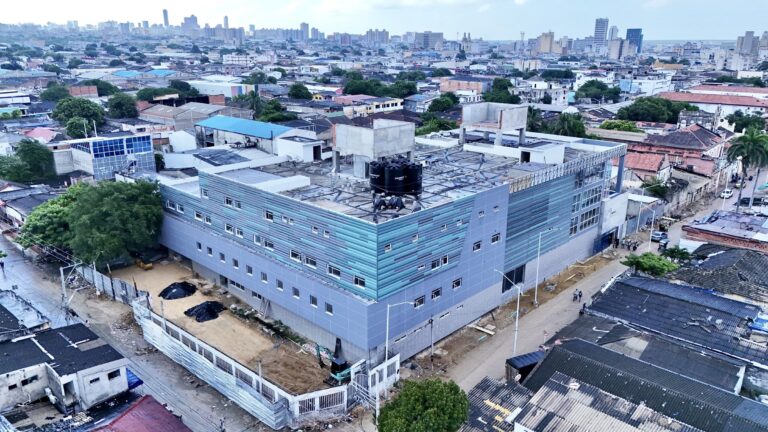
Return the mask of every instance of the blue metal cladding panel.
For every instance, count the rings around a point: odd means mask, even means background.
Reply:
[[[572,199],[575,188],[575,176],[571,175],[559,178],[510,195],[509,199],[506,244],[505,267],[504,271],[509,271],[535,259],[537,255],[539,234],[543,231],[551,228],[556,229],[542,235],[541,252],[542,254],[568,242]]]
[[[250,248],[256,253],[270,257],[274,261],[294,270],[310,274],[314,277],[367,299],[377,299],[376,226],[363,220],[326,210],[280,195],[266,192],[218,176],[200,173],[200,187],[207,190],[209,198],[193,197],[171,188],[162,188],[163,195],[172,200],[181,200],[185,205],[185,219],[194,220],[195,210],[212,218],[212,224],[206,227],[219,234],[229,236],[235,241]],[[238,237],[225,231],[225,223],[243,231],[243,238]],[[329,264],[342,271],[339,278],[328,274]],[[224,205],[226,196],[239,203],[241,208]],[[302,263],[291,259],[291,250],[301,253]],[[365,288],[354,284],[355,276],[365,279]],[[265,238],[274,244],[274,250],[269,250],[262,245]],[[303,261],[308,257],[315,259],[316,265],[312,268]],[[272,211],[273,221],[265,220],[265,211]],[[254,234],[263,240],[261,246],[254,243]]]

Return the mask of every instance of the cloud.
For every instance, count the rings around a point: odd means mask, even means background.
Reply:
[[[488,11],[491,7],[491,5],[487,3],[480,5],[476,10],[477,13],[482,13]]]
[[[670,0],[645,0],[644,4],[642,5],[646,8],[660,8],[666,6],[670,3]]]
[[[514,4],[520,6],[521,6],[527,3],[527,0],[514,0]]]

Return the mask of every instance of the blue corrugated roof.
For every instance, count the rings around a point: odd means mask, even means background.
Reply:
[[[149,71],[146,73],[150,74],[163,77],[171,75],[175,73],[175,71],[166,69],[154,69]]]
[[[195,125],[254,137],[269,139],[291,130],[291,128],[275,124],[226,116],[217,115],[197,123]]]
[[[140,74],[139,73],[139,72],[131,70],[120,70],[122,71],[117,71],[113,72],[113,76],[114,75],[125,78],[132,78]]]

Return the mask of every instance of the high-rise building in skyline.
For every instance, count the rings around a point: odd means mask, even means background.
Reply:
[[[426,31],[424,32],[419,32],[415,33],[414,43],[417,48],[428,49],[435,49],[439,44],[441,47],[444,40],[443,32],[436,32]]]
[[[630,45],[636,47],[638,53],[642,52],[643,38],[643,33],[641,28],[634,28],[632,29],[627,29],[626,34],[626,39]]]
[[[301,23],[300,26],[300,40],[305,41],[309,40],[309,24],[307,23]]]
[[[609,22],[609,18],[599,18],[595,20],[594,36],[593,34],[595,46],[605,46],[606,44]]]
[[[168,11],[167,9],[163,9],[163,19],[164,27],[168,28],[169,26],[169,18]]]
[[[613,40],[618,38],[619,32],[619,28],[616,26],[611,26],[608,33],[608,40]]]
[[[224,28],[227,29],[229,28],[229,23],[228,16],[224,16],[223,25],[224,23]]]
[[[755,37],[754,31],[747,31],[744,36],[738,37],[736,44],[736,51],[737,53],[750,56],[751,55],[757,55],[759,44],[759,39]]]

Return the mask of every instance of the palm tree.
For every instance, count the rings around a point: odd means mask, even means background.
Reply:
[[[540,110],[529,106],[528,109],[527,128],[526,126],[527,131],[532,132],[544,132],[545,127],[543,119]]]
[[[581,115],[577,113],[572,114],[566,113],[562,113],[558,118],[551,126],[550,133],[558,135],[577,137],[586,137],[586,129]]]
[[[734,144],[728,150],[727,155],[727,159],[731,162],[741,159],[742,169],[742,177],[746,179],[749,168],[756,167],[757,171],[752,196],[750,199],[750,208],[752,207],[753,199],[761,168],[768,165],[768,135],[767,135],[755,128],[750,128],[740,137],[736,139]],[[739,188],[739,192],[736,212],[740,210],[743,188]]]

